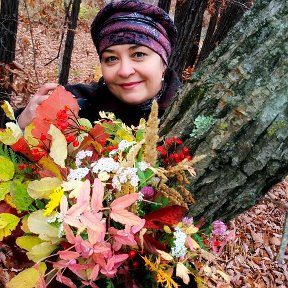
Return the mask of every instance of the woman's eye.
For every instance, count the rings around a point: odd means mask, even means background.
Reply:
[[[138,59],[140,59],[145,58],[143,57],[147,55],[146,54],[142,52],[137,52],[133,54],[134,57]]]
[[[116,61],[118,59],[114,56],[110,56],[108,57],[104,57],[104,62],[107,63],[112,63]]]

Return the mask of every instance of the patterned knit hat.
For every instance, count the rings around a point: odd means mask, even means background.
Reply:
[[[114,0],[100,11],[95,18],[91,26],[91,33],[93,42],[101,59],[102,52],[107,48],[114,45],[125,44],[137,44],[146,46],[161,56],[165,63],[167,64],[172,51],[172,47],[175,46],[177,34],[176,28],[173,22],[167,13],[158,7],[142,2],[139,0],[128,0],[116,1]]]

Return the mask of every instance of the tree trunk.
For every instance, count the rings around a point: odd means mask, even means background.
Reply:
[[[203,216],[206,220],[219,219],[228,220],[251,207],[263,196],[272,185],[288,174],[288,84],[287,80],[288,70],[288,2],[281,0],[259,0],[234,28],[228,36],[214,51],[199,70],[193,74],[189,81],[178,94],[176,99],[164,116],[161,122],[161,134],[166,137],[177,136],[183,139],[186,146],[190,147],[193,156],[205,155],[204,159],[195,164],[197,175],[191,182],[189,189],[196,199],[196,203],[190,207],[190,215],[198,218]]]
[[[170,61],[169,65],[173,67],[178,75],[181,76],[183,69],[190,66],[193,66],[198,54],[199,44],[201,33],[202,27],[203,17],[207,4],[207,0],[192,0],[188,1],[178,0],[176,4],[174,21],[178,31],[178,40],[175,47],[172,55]]]
[[[71,59],[74,43],[74,39],[75,33],[77,26],[78,17],[80,9],[81,0],[73,0],[72,7],[71,16],[69,20],[67,33],[64,51],[62,61],[61,68],[59,76],[59,84],[64,85],[66,85],[68,82]]]
[[[3,100],[10,100],[11,92],[11,84],[13,80],[12,75],[6,67],[6,64],[9,64],[13,62],[15,58],[15,54],[16,40],[18,20],[18,12],[19,0],[1,0],[0,19],[0,102]],[[0,110],[0,129],[4,124],[5,115],[1,108]]]
[[[159,0],[158,5],[158,7],[162,8],[165,12],[169,14],[170,9],[171,5],[171,0]]]
[[[250,8],[252,4],[250,0],[239,0],[235,2],[226,2],[223,8],[218,1],[215,1],[214,7],[215,11],[214,15],[212,15],[210,19],[209,24],[203,45],[201,49],[200,55],[197,61],[197,65],[207,58],[210,53],[214,50],[216,46],[220,44],[225,37],[226,37],[228,33],[236,24],[242,17],[246,10]]]

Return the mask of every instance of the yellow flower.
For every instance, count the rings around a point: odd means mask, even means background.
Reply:
[[[161,266],[165,266],[164,265],[160,265],[160,260],[158,257],[155,263],[151,262],[145,255],[144,257],[142,257],[145,263],[146,268],[152,272],[156,273],[156,278],[157,283],[161,283],[162,284],[167,288],[177,288],[179,287],[177,283],[171,278],[171,276],[164,271]]]
[[[53,189],[53,191],[49,196],[50,201],[46,204],[45,208],[46,208],[43,214],[45,215],[43,216],[47,216],[51,215],[54,210],[59,206],[61,199],[64,194],[64,190],[60,186],[58,187]]]

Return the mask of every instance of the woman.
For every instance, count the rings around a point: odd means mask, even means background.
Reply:
[[[136,0],[125,0],[123,1],[114,1],[103,8],[96,16],[91,27],[91,33],[100,61],[103,76],[98,83],[69,85],[64,87],[77,98],[81,108],[80,115],[92,121],[99,119],[99,111],[114,112],[124,123],[137,125],[141,117],[148,118],[153,98],[159,103],[159,117],[161,117],[173,98],[176,91],[181,84],[174,71],[168,68],[168,61],[176,41],[176,28],[169,16],[161,8]],[[39,104],[49,97],[48,92],[56,88],[57,84],[47,83],[40,88],[18,118],[18,124],[22,129],[30,123],[35,116],[35,112]]]

